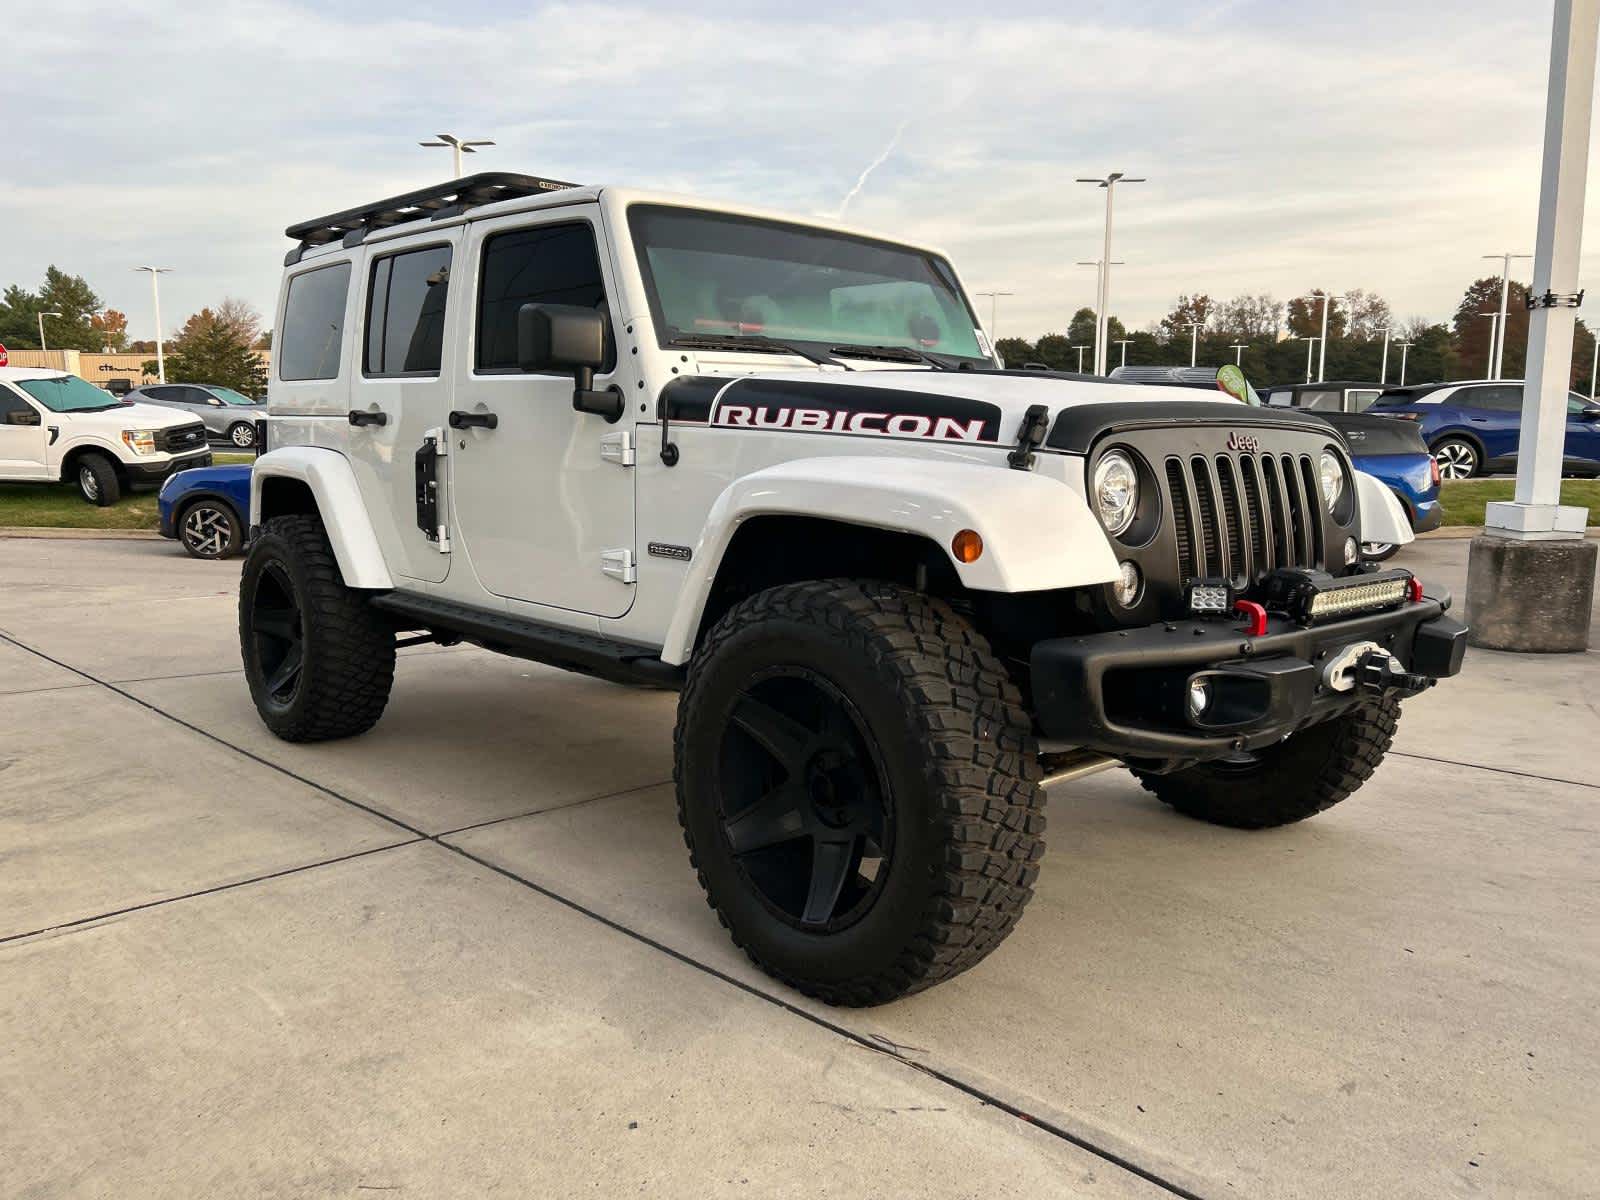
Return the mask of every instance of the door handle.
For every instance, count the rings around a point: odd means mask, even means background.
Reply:
[[[454,410],[449,413],[448,422],[451,428],[458,430],[477,427],[492,430],[498,427],[498,417],[492,413],[471,413],[460,410]]]
[[[383,426],[387,425],[387,414],[380,411],[349,411],[348,416],[349,425],[356,427],[361,427],[369,425]]]
[[[1470,417],[1469,420],[1474,423],[1487,423],[1488,419],[1480,417]]]

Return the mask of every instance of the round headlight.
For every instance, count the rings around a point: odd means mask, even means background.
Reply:
[[[1332,512],[1343,493],[1347,481],[1344,467],[1338,456],[1330,450],[1324,449],[1319,458],[1319,472],[1321,488],[1327,508]]]
[[[1137,512],[1139,487],[1137,470],[1127,454],[1114,450],[1101,457],[1094,470],[1092,484],[1093,499],[1099,518],[1108,532],[1115,536],[1125,532],[1132,523]]]

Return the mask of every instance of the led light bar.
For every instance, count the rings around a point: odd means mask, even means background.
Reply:
[[[1228,614],[1232,608],[1233,593],[1230,584],[1224,580],[1198,579],[1190,584],[1188,594],[1188,606],[1191,614],[1197,616],[1220,616]]]
[[[1314,621],[1388,607],[1399,603],[1408,597],[1409,581],[1405,579],[1391,579],[1328,591],[1320,591],[1311,597],[1307,615]]]

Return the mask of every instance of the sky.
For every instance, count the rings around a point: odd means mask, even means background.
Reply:
[[[541,4],[485,0],[289,3],[282,0],[60,0],[17,7],[6,21],[0,75],[0,283],[37,287],[50,263],[84,276],[142,339],[154,331],[148,280],[134,265],[162,264],[162,315],[169,334],[187,314],[230,295],[272,311],[290,223],[448,178],[450,154],[416,145],[441,131],[496,140],[471,167],[672,190],[803,214],[839,214],[858,225],[946,249],[971,290],[1015,292],[999,302],[1000,337],[1063,330],[1075,309],[1092,303],[1101,241],[1104,193],[1073,179],[1121,171],[1150,180],[1117,191],[1112,311],[1135,329],[1161,317],[1179,293],[1303,295],[1312,288],[1377,290],[1402,317],[1448,318],[1468,282],[1498,269],[1480,255],[1533,249],[1551,22],[1550,3],[1065,3],[927,0],[907,3]],[[1600,269],[1600,231],[1589,218],[1584,282]]]

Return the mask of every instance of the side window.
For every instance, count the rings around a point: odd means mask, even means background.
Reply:
[[[344,315],[351,269],[348,261],[304,272],[291,279],[276,354],[279,379],[287,381],[335,379],[339,373]]]
[[[1575,392],[1569,392],[1567,408],[1569,416],[1580,414],[1596,405],[1587,398],[1587,397]]]
[[[4,386],[0,386],[0,424],[15,426],[30,426],[40,424],[40,419],[35,409],[19,396]]]
[[[1370,408],[1380,393],[1379,389],[1351,389],[1346,392],[1346,411],[1355,412],[1363,412]]]
[[[1522,397],[1521,389],[1496,385],[1464,389],[1459,404],[1464,407],[1497,412],[1520,412]]]
[[[1336,390],[1324,389],[1302,390],[1300,397],[1300,408],[1325,411],[1340,411],[1342,407],[1342,393]]]
[[[164,402],[172,402],[181,400],[182,388],[170,385],[156,385],[142,389],[145,395]]]
[[[368,295],[363,370],[369,376],[420,374],[437,374],[440,368],[448,285],[452,250],[447,246],[437,246],[385,256],[373,263]]]
[[[480,278],[476,335],[476,369],[480,371],[514,370],[517,366],[517,314],[525,303],[543,303],[577,305],[605,310],[606,299],[593,231],[586,222],[534,227],[496,235],[485,241]],[[602,375],[615,365],[609,360],[601,370]]]

